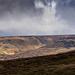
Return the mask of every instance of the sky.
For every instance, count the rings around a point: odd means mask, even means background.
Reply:
[[[75,28],[74,30],[75,26],[75,0],[0,0],[0,36],[20,36],[35,35],[62,35],[75,34]]]

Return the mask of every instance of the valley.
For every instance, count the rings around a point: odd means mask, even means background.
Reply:
[[[6,37],[1,37],[0,40],[0,60],[8,60],[20,58],[27,58],[40,56],[49,55],[62,53],[66,52],[73,51],[75,50],[75,35],[55,35],[57,36],[53,35],[55,36],[20,36]]]

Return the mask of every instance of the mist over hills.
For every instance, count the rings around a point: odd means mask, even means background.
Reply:
[[[0,75],[75,75],[75,4],[75,0],[0,0]],[[32,36],[27,36],[27,35],[31,35]],[[68,35],[66,35],[67,33]],[[70,33],[71,35],[69,35]],[[74,35],[72,35],[73,33]]]
[[[74,14],[75,10],[75,1],[73,0],[0,0],[0,36],[16,36],[31,35],[56,35],[54,34],[58,35],[69,34],[74,34],[75,32],[75,12]]]

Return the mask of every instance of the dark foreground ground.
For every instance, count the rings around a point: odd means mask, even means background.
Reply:
[[[66,53],[54,55],[46,56],[32,58],[22,59],[11,60],[5,61],[0,61],[0,75],[75,75],[75,51],[67,53]]]

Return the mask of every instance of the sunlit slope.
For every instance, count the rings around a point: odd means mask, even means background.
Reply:
[[[4,59],[8,58],[12,59],[10,58],[23,58],[32,57],[45,55],[56,54],[66,52],[75,50],[75,35],[63,35],[57,36],[59,35],[55,36],[27,36],[23,37],[22,35],[22,37],[18,36],[12,37],[1,37],[0,40],[0,59]],[[4,56],[5,54],[5,58]]]
[[[22,37],[6,37],[4,38],[0,38],[0,50],[1,52],[0,53],[12,55],[10,54],[14,54],[25,51],[39,48],[40,47],[44,45],[36,38],[34,37],[24,37],[26,38]]]

